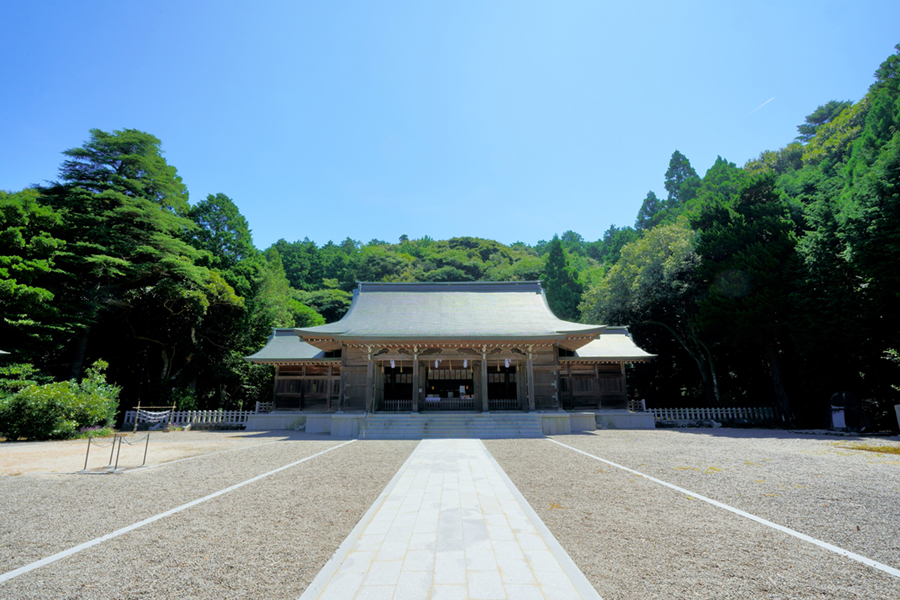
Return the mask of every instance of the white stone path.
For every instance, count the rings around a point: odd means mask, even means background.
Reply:
[[[383,493],[302,596],[301,600],[328,600],[507,599],[513,600],[600,599],[598,594],[559,545],[484,446],[480,440],[423,440]]]

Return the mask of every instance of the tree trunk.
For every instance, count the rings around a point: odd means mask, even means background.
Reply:
[[[721,406],[720,394],[712,356],[696,335],[692,335],[693,341],[697,347],[693,348],[688,345],[683,337],[670,326],[662,322],[652,321],[648,321],[645,323],[659,325],[667,329],[696,363],[699,371],[704,389],[704,393],[710,406],[716,407]]]
[[[91,329],[91,325],[86,326],[76,347],[74,357],[70,369],[70,379],[76,380],[80,379],[90,335]]]
[[[707,364],[709,369],[711,380],[713,393],[713,397],[715,401],[715,406],[721,406],[721,400],[719,387],[712,356],[705,343],[697,341],[698,342],[707,358]]]
[[[787,394],[783,383],[777,349],[773,343],[766,346],[766,355],[770,367],[776,399],[779,411],[786,425],[791,425],[794,423],[794,418]]]
[[[90,324],[96,316],[95,301],[100,288],[100,283],[98,282],[87,292],[89,309],[89,314],[91,314],[91,320],[85,328],[76,348],[70,370],[70,379],[80,380],[81,375],[88,345],[92,325]]]

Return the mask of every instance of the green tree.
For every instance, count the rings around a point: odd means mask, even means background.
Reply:
[[[209,194],[207,198],[190,209],[189,216],[198,227],[189,231],[188,239],[196,248],[207,251],[214,257],[213,266],[222,269],[232,269],[242,260],[254,256],[257,252],[252,242],[251,233],[247,220],[228,196],[220,193],[215,195]]]
[[[865,306],[873,324],[871,331],[872,338],[880,348],[900,346],[900,320],[897,309],[900,304],[900,249],[900,132],[884,148],[881,155],[867,174],[850,193],[850,202],[844,212],[845,220],[840,230],[850,261],[858,277],[857,284],[864,289]]]
[[[566,320],[577,321],[581,316],[579,305],[584,288],[576,273],[570,267],[560,239],[555,235],[549,245],[543,280],[545,287],[548,304],[556,316]]]
[[[108,321],[113,342],[121,344],[121,325],[115,320],[141,306],[140,317],[130,321],[135,337],[175,340],[175,331],[191,332],[192,325],[184,329],[185,323],[204,313],[211,302],[239,302],[224,280],[195,263],[204,256],[182,238],[195,225],[185,217],[189,211],[187,191],[174,167],[167,164],[161,153],[159,140],[150,134],[131,129],[109,133],[94,129],[84,147],[65,151],[67,157],[60,170],[60,182],[41,189],[41,201],[62,214],[65,224],[66,253],[56,263],[69,275],[65,285],[60,287],[57,300],[68,306],[71,313],[79,315],[82,331],[74,349],[71,377],[79,376],[87,350],[92,326]],[[171,360],[177,353],[169,347],[160,351],[161,373],[171,373]],[[172,330],[163,337],[153,331],[168,327]],[[191,353],[185,352],[181,357],[186,360]]]
[[[587,254],[601,264],[610,266],[619,260],[621,250],[625,245],[634,241],[640,237],[640,233],[635,228],[629,227],[618,227],[612,224],[604,233],[603,237],[599,240],[589,245]]]
[[[720,203],[706,205],[692,223],[700,233],[697,252],[700,257],[700,285],[710,291],[700,303],[702,325],[704,330],[714,337],[727,340],[738,346],[749,346],[760,350],[768,363],[776,400],[781,414],[787,422],[793,422],[794,417],[784,381],[782,357],[790,340],[789,332],[797,320],[793,307],[800,268],[792,222],[785,202],[774,186],[774,178],[770,173],[751,178],[743,184],[733,207]]]
[[[676,149],[670,160],[668,168],[665,174],[665,188],[668,193],[666,204],[666,209],[673,209],[685,204],[695,197],[701,180],[687,158]]]
[[[708,403],[714,407],[721,404],[718,380],[712,354],[701,329],[697,307],[703,293],[696,281],[698,259],[695,249],[696,237],[683,218],[675,223],[656,227],[622,248],[620,259],[607,273],[601,283],[591,287],[585,294],[580,308],[586,321],[623,325],[651,325],[663,328],[676,340],[696,365]]]
[[[62,218],[56,211],[39,203],[37,189],[28,189],[12,194],[0,191],[0,310],[0,337],[7,348],[15,348],[19,357],[37,358],[58,345],[58,340],[73,333],[67,325],[67,315],[53,302],[55,285],[60,276],[55,264],[66,243],[56,237],[62,227]]]
[[[796,139],[803,143],[807,143],[814,137],[821,126],[832,121],[841,114],[844,110],[853,104],[849,101],[840,101],[832,100],[824,105],[820,105],[813,113],[805,117],[805,122],[797,127],[799,134]]]
[[[643,201],[635,221],[635,229],[640,230],[648,230],[655,226],[659,223],[662,216],[663,204],[658,198],[653,191],[648,191],[647,195]]]

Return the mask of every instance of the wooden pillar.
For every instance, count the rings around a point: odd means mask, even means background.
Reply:
[[[420,393],[419,370],[418,351],[418,347],[414,347],[413,357],[414,359],[413,365],[412,388],[412,412],[419,412]]]
[[[339,392],[337,412],[342,413],[344,405],[344,399],[346,387],[346,353],[343,349],[343,342],[341,345],[341,370],[339,386]]]
[[[333,381],[333,366],[329,364],[327,373],[328,377],[326,388],[326,396],[327,398],[326,409],[328,412],[332,412],[332,407]]]
[[[486,345],[482,345],[481,377],[481,385],[482,407],[483,412],[489,412],[488,382]]]
[[[272,407],[271,411],[275,411],[276,407],[277,393],[279,380],[280,366],[276,364],[275,368],[276,368],[275,378],[273,388]],[[135,418],[137,419],[137,414]]]
[[[535,392],[533,366],[533,355],[531,346],[529,346],[527,356],[526,366],[527,374],[527,384],[528,406],[529,413],[536,411]]]
[[[371,345],[367,347],[367,365],[365,403],[365,409],[368,414],[372,411],[374,386],[374,373],[373,352],[373,348]]]

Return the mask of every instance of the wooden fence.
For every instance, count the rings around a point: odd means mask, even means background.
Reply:
[[[689,421],[705,420],[720,421],[727,421],[742,420],[755,422],[775,420],[775,410],[771,407],[725,407],[723,408],[653,408],[647,409],[656,420]]]
[[[412,412],[412,399],[383,399],[381,410],[387,412]]]
[[[234,424],[246,423],[254,412],[248,411],[202,410],[204,411],[173,411],[171,419],[171,423],[178,426],[196,423],[211,423]],[[134,424],[136,411],[130,410],[125,413],[124,424]],[[168,417],[164,421],[168,423]]]
[[[471,411],[475,410],[474,398],[470,397],[465,397],[461,398],[457,397],[449,398],[426,397],[424,403],[424,411],[443,411],[466,410]]]
[[[495,398],[488,398],[488,405],[490,411],[503,411],[520,410],[519,401],[515,398],[509,398],[505,399],[501,398],[493,399]]]

